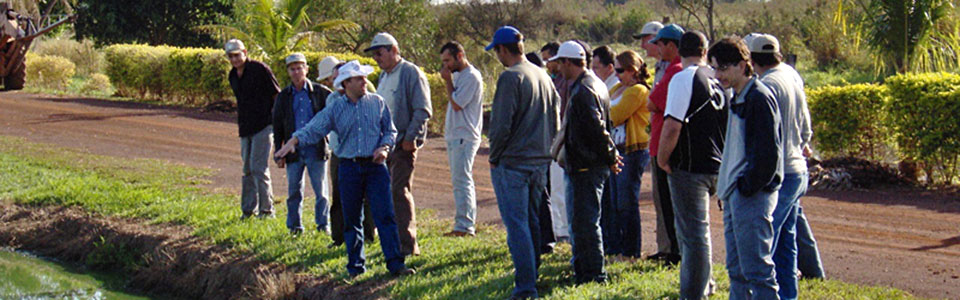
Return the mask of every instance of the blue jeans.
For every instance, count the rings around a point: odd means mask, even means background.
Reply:
[[[816,278],[825,279],[825,274],[817,244],[804,212],[801,204],[798,208],[797,221],[797,262],[797,268],[805,278]]]
[[[536,283],[540,261],[540,240],[539,211],[540,205],[546,192],[547,172],[549,165],[502,165],[491,166],[491,177],[497,199],[498,206],[507,234],[507,242],[515,270],[515,287],[512,296],[520,298],[525,297],[534,298],[538,297]]]
[[[566,196],[567,203],[566,207],[570,221],[572,247],[573,251],[573,264],[576,283],[583,283],[592,281],[601,282],[607,280],[604,268],[603,243],[600,222],[601,207],[600,202],[604,186],[610,174],[609,167],[601,166],[587,169],[583,171],[577,170],[566,172],[568,180]]]
[[[305,188],[303,187],[305,169],[307,174],[310,178],[310,182],[316,196],[315,211],[315,221],[317,230],[326,231],[329,229],[329,206],[324,184],[327,165],[325,160],[320,160],[315,157],[307,158],[301,156],[299,160],[287,164],[286,168],[288,184],[288,192],[287,205],[288,211],[286,225],[288,229],[294,229],[303,230],[301,219],[301,205]]]
[[[385,164],[368,162],[356,162],[346,159],[342,159],[339,166],[338,174],[345,228],[344,236],[348,257],[347,269],[350,275],[356,275],[365,272],[365,260],[363,238],[362,221],[364,217],[362,212],[364,195],[370,203],[371,213],[380,235],[381,248],[389,271],[396,272],[405,269],[404,258],[400,253],[399,234],[394,215],[394,207],[390,190],[390,176]]]
[[[776,206],[773,215],[774,236],[773,255],[780,298],[787,300],[797,299],[798,294],[797,277],[797,236],[796,225],[799,208],[799,198],[806,192],[808,180],[807,172],[801,173],[788,173],[784,175]]]
[[[729,197],[723,200],[723,211],[724,231],[727,255],[726,261],[730,280],[730,294],[729,299],[778,299],[778,289],[772,256],[772,249],[774,237],[772,219],[772,214],[776,204],[778,193],[759,191],[750,197],[746,197],[740,194],[739,190],[735,190]]]
[[[601,208],[601,224],[603,236],[604,254],[609,255],[622,254],[626,256],[638,258],[642,256],[641,247],[641,223],[639,203],[641,184],[641,179],[643,171],[650,159],[649,150],[645,149],[624,154],[622,171],[618,174],[610,176],[604,189]]]
[[[702,299],[706,295],[711,275],[711,240],[709,226],[709,208],[710,196],[716,193],[717,175],[692,173],[680,170],[675,170],[668,177],[672,205],[674,212],[674,220],[680,253],[682,258],[680,268],[680,299]]]
[[[472,174],[474,159],[480,144],[480,140],[461,139],[447,140],[447,149],[456,210],[454,230],[471,234],[475,233],[476,207],[476,198],[475,185]]]

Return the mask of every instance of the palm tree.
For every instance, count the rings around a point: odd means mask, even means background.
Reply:
[[[216,24],[197,26],[198,31],[209,33],[223,40],[237,38],[244,41],[254,54],[264,55],[269,59],[278,59],[282,55],[291,51],[301,50],[311,41],[322,42],[322,31],[335,28],[350,29],[360,28],[357,24],[349,21],[338,19],[313,23],[305,13],[309,6],[317,0],[251,0],[245,3],[239,4],[238,11],[245,12],[237,18],[234,26]]]

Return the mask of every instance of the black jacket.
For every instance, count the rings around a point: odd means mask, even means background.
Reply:
[[[272,71],[266,64],[255,60],[248,60],[245,64],[243,76],[239,78],[236,68],[232,68],[229,74],[228,79],[237,101],[237,112],[239,132],[239,137],[249,137],[259,132],[272,123],[270,110],[275,104],[275,97],[280,89]]]
[[[565,136],[566,166],[567,172],[573,172],[584,168],[607,167],[616,163],[617,150],[610,133],[613,128],[612,123],[609,117],[610,107],[609,99],[601,96],[598,90],[606,88],[603,82],[594,76],[584,72],[570,87],[569,107],[565,112],[568,118]]]
[[[295,124],[295,118],[293,110],[293,94],[294,88],[292,84],[281,90],[277,96],[273,110],[273,124],[275,151],[280,149],[286,141],[291,138],[296,129]],[[325,107],[327,97],[332,92],[324,86],[308,80],[308,93],[312,103],[314,115],[318,113]],[[320,159],[325,160],[329,159],[330,155],[327,138],[324,138],[317,146],[318,155]],[[299,159],[297,151],[286,156],[286,162],[294,162]]]

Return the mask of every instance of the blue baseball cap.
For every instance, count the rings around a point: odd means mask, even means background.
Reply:
[[[511,26],[502,26],[496,31],[494,35],[493,40],[489,45],[485,47],[485,51],[489,51],[497,45],[517,43],[522,41],[520,31],[515,28]]]
[[[669,24],[658,31],[655,37],[648,42],[654,45],[658,40],[663,39],[669,39],[679,41],[684,33],[684,30],[679,26],[675,24]]]

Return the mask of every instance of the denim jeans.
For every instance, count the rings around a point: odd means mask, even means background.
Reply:
[[[650,158],[648,149],[642,149],[624,155],[622,171],[618,174],[610,176],[604,188],[601,208],[601,224],[603,236],[604,251],[605,255],[611,255],[622,254],[626,256],[638,258],[642,256],[641,249],[641,223],[639,203],[641,184],[641,179],[643,171]]]
[[[576,283],[583,283],[592,281],[601,282],[607,280],[604,268],[603,243],[600,225],[600,216],[601,212],[600,201],[605,183],[610,175],[610,169],[604,165],[587,169],[583,171],[577,170],[566,172],[568,180],[566,196],[567,196],[567,212],[570,219],[571,237],[573,252],[573,264]]]
[[[746,197],[740,194],[739,190],[735,190],[728,198],[723,199],[723,209],[724,232],[727,255],[726,261],[730,280],[730,294],[729,299],[778,299],[778,286],[775,276],[774,263],[772,258],[773,234],[772,214],[776,204],[778,192],[771,192],[759,191],[750,197]]]
[[[394,207],[390,191],[390,176],[385,164],[380,164],[369,162],[358,162],[342,159],[339,166],[339,183],[345,227],[344,237],[348,256],[347,270],[351,276],[365,272],[365,260],[362,225],[363,216],[362,211],[364,195],[370,203],[372,216],[379,232],[382,251],[389,271],[394,272],[405,269],[404,258],[400,253],[400,246],[398,230],[394,215]]]
[[[329,230],[329,208],[326,188],[324,184],[326,175],[327,161],[318,159],[315,157],[301,157],[296,162],[287,163],[286,168],[288,184],[288,192],[287,205],[288,211],[286,225],[288,229],[303,229],[301,218],[301,204],[305,189],[303,185],[304,181],[305,169],[307,174],[310,178],[310,182],[316,196],[315,207],[315,218],[316,230],[325,231]]]
[[[703,299],[706,295],[711,275],[711,258],[712,252],[709,225],[709,208],[710,196],[716,193],[717,175],[711,174],[698,174],[675,169],[668,177],[673,209],[675,213],[674,219],[679,248],[682,258],[680,266],[680,299]]]
[[[546,192],[547,173],[548,165],[501,165],[491,166],[491,177],[497,199],[498,206],[507,234],[507,242],[515,270],[515,287],[512,296],[520,298],[526,297],[533,298],[538,297],[536,286],[540,261],[540,238],[539,213],[540,205]]]
[[[799,198],[806,193],[808,178],[807,171],[800,173],[790,173],[784,174],[781,188],[778,193],[777,204],[773,214],[774,238],[773,255],[780,298],[786,300],[797,299],[798,294],[797,277],[797,236],[796,225],[799,208]]]
[[[803,206],[799,204],[797,218],[797,259],[797,268],[805,278],[816,278],[825,279],[825,273],[816,241],[803,210]]]
[[[456,210],[454,226],[454,230],[471,234],[475,233],[476,207],[476,198],[475,185],[472,174],[474,159],[480,144],[480,140],[462,139],[447,140],[447,149]]]
[[[273,193],[271,185],[271,178],[268,166],[270,159],[273,142],[273,129],[272,125],[265,128],[253,135],[241,138],[242,178],[241,207],[243,213],[247,215],[254,214],[258,209],[261,214],[270,214],[274,212],[273,205]]]

